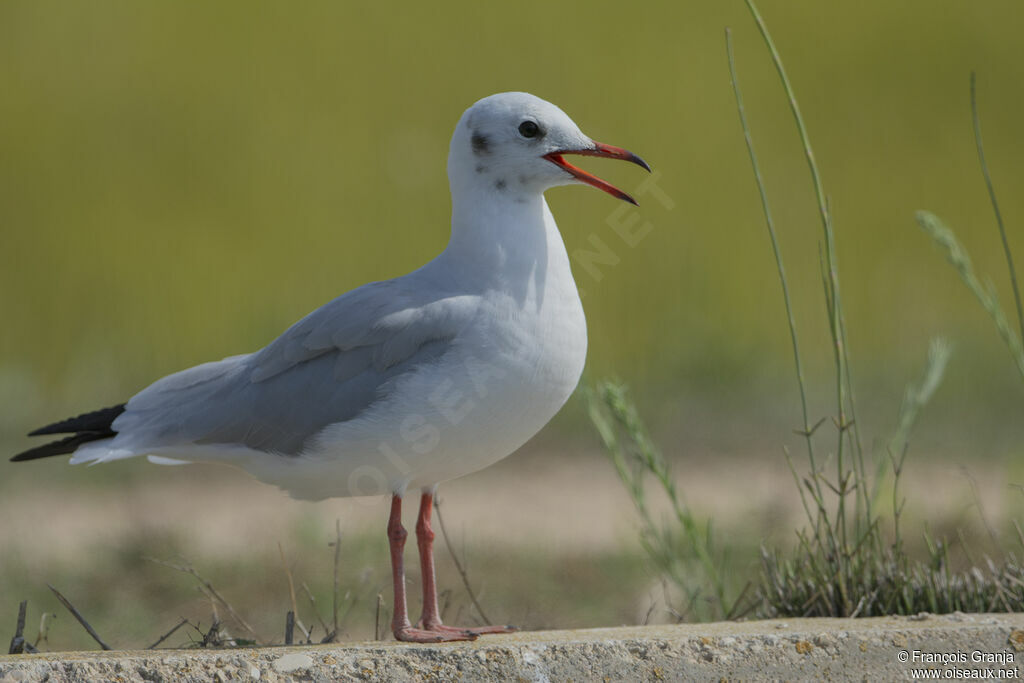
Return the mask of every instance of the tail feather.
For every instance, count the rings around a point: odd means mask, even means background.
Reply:
[[[18,454],[11,458],[12,463],[72,453],[82,444],[115,436],[116,432],[112,428],[112,423],[125,409],[126,405],[122,404],[83,414],[32,431],[29,436],[71,433],[70,436],[38,446]]]

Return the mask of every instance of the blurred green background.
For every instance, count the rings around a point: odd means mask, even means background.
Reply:
[[[638,151],[653,165],[674,209],[648,198],[639,213],[655,227],[636,248],[625,247],[605,220],[616,207],[610,198],[577,187],[548,193],[570,251],[587,248],[594,233],[622,258],[597,281],[577,266],[592,335],[588,370],[679,393],[732,385],[743,388],[789,376],[790,357],[777,281],[733,104],[725,58],[723,28],[734,26],[740,77],[776,213],[806,349],[827,364],[817,250],[819,231],[801,149],[764,49],[741,2],[645,3],[627,10],[617,4],[519,3],[507,9],[473,2],[413,7],[389,3],[89,3],[6,2],[0,5],[0,235],[0,302],[7,325],[0,341],[0,375],[20,418],[32,399],[89,407],[121,400],[165,372],[260,347],[309,310],[366,281],[400,275],[435,255],[447,240],[449,203],[444,167],[448,138],[460,112],[483,95],[510,89],[527,90],[560,104],[591,136]],[[1011,231],[1024,212],[1020,111],[1024,101],[1024,12],[1016,1],[978,3],[921,1],[896,3],[764,2],[763,7],[797,88],[834,209],[853,358],[863,380],[897,378],[919,365],[929,336],[943,332],[959,346],[945,400],[984,402],[1005,390],[1010,366],[979,309],[912,221],[913,210],[929,207],[958,229],[978,265],[1010,299],[996,233],[976,160],[969,119],[968,74],[977,69],[989,159]],[[598,162],[591,167],[629,189],[641,181],[634,169]]]
[[[450,216],[444,155],[457,117],[474,101],[493,92],[522,89],[557,103],[593,138],[629,148],[648,159],[672,208],[648,196],[638,213],[654,227],[635,248],[624,244],[607,221],[620,206],[605,195],[576,186],[547,193],[570,252],[591,249],[593,235],[615,250],[619,263],[602,267],[600,280],[576,266],[590,327],[588,374],[626,379],[660,431],[691,451],[745,457],[777,452],[799,420],[782,299],[735,108],[725,57],[724,28],[733,26],[740,80],[780,234],[816,404],[827,399],[832,386],[818,257],[820,229],[803,155],[771,63],[742,2],[549,3],[164,2],[69,3],[8,0],[0,4],[0,352],[0,442],[10,454],[29,445],[23,433],[54,418],[119,402],[164,374],[204,361],[258,349],[313,308],[366,281],[394,277],[415,268],[445,247]],[[833,207],[852,359],[867,435],[880,439],[893,424],[906,380],[919,373],[929,337],[945,334],[956,346],[946,381],[923,416],[916,444],[930,450],[1003,463],[1020,458],[1022,384],[987,318],[913,220],[913,210],[927,208],[948,220],[1008,305],[1012,301],[1001,248],[974,149],[968,94],[969,73],[975,69],[988,159],[1018,260],[1024,263],[1024,139],[1019,124],[1024,100],[1024,13],[1019,0],[832,3],[764,0],[760,4],[795,85]],[[43,471],[53,484],[160,473],[130,465],[89,472],[54,463],[23,469],[0,462],[0,493],[39,485]],[[540,443],[596,443],[573,404]],[[584,165],[629,191],[644,179],[634,167],[597,161]]]

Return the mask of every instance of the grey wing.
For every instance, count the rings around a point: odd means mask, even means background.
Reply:
[[[237,444],[268,452],[299,454],[307,440],[329,424],[350,420],[389,394],[396,377],[436,360],[449,349],[451,341],[472,315],[474,298],[465,296],[425,298],[393,281],[369,284],[342,296],[307,316],[260,352],[201,365],[161,379],[132,398],[113,426],[128,441],[150,448],[190,444]]]

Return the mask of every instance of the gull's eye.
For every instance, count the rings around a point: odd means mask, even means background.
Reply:
[[[533,138],[537,136],[540,131],[540,129],[537,123],[531,120],[525,120],[519,125],[518,130],[521,135],[526,138]]]

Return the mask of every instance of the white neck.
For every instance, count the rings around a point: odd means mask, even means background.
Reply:
[[[451,236],[447,249],[465,260],[466,264],[487,273],[492,273],[514,278],[538,267],[544,270],[549,230],[557,230],[543,197],[538,193],[513,198],[500,191],[453,193]]]
[[[507,189],[499,190],[489,186],[462,187],[452,183],[452,230],[448,246],[438,258],[438,264],[458,280],[473,289],[506,291],[523,305],[529,298],[540,304],[549,285],[572,282],[568,259],[560,233],[541,192],[511,192]]]
[[[546,186],[544,178],[528,173],[518,173],[496,149],[482,154],[474,149],[466,112],[457,127],[451,142],[447,169],[452,200],[452,223],[449,244],[434,265],[467,288],[478,291],[490,290],[510,294],[521,306],[531,299],[537,307],[544,302],[546,290],[555,287],[578,301],[564,244],[543,195]]]

